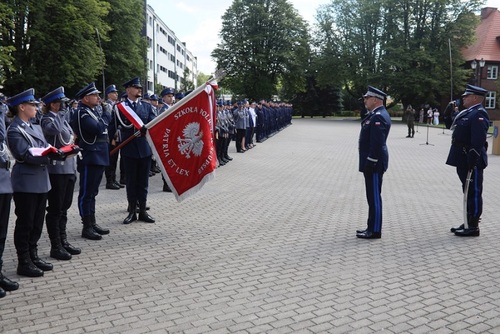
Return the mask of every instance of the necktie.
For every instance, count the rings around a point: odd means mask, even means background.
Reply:
[[[136,109],[136,102],[133,102],[132,105],[135,112]]]

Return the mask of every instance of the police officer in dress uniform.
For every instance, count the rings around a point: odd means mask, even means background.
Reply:
[[[119,152],[118,152],[110,157],[110,164],[106,167],[105,171],[106,181],[106,189],[117,190],[123,187],[117,182],[116,177],[116,171],[118,162]],[[113,84],[108,86],[105,90],[106,100],[104,104],[104,109],[111,114],[115,104],[118,102],[118,92],[115,85]],[[120,135],[118,127],[117,133],[110,133],[109,140],[110,138],[109,149],[111,151],[116,147],[120,140]],[[120,172],[122,172],[122,166],[120,166]]]
[[[80,175],[79,180],[79,185],[78,206],[83,225],[82,232],[82,237],[91,240],[101,240],[103,235],[109,234],[109,229],[103,228],[97,224],[95,214],[95,204],[105,167],[109,165],[109,151],[108,126],[111,116],[108,112],[101,112],[96,108],[100,102],[99,90],[96,88],[94,83],[90,83],[78,92],[76,97],[80,99],[78,108],[72,122],[72,126],[78,139],[78,144],[82,150],[81,157],[77,159],[77,169]]]
[[[367,222],[367,228],[364,230],[357,230],[357,237],[366,239],[381,238],[382,222],[382,200],[381,195],[383,175],[387,169],[389,157],[386,142],[391,126],[391,119],[384,105],[386,94],[382,91],[372,86],[368,86],[368,90],[364,96],[364,102],[367,109],[369,111],[362,122],[359,140],[359,171],[364,174],[367,201],[369,206],[369,214]]]
[[[3,255],[8,229],[9,218],[12,196],[12,187],[10,175],[10,159],[5,141],[6,139],[6,124],[5,120],[8,110],[7,105],[4,104],[5,96],[0,93],[0,298],[5,297],[6,293],[5,291],[13,291],[19,289],[19,284],[2,275]]]
[[[141,129],[141,136],[135,138],[121,149],[121,155],[124,162],[126,174],[126,188],[129,214],[123,221],[124,224],[129,224],[138,219],[138,220],[149,223],[154,223],[155,219],[147,213],[146,208],[149,178],[149,174],[151,163],[152,151],[145,137],[146,126]],[[127,99],[122,103],[129,108],[146,124],[155,118],[155,113],[151,104],[142,102],[140,98],[142,94],[142,86],[138,77],[137,77],[123,84],[127,93]],[[119,109],[115,107],[114,117],[116,117],[117,123],[122,126],[122,139],[124,140],[133,135],[139,129],[135,129],[133,125]],[[139,215],[137,218],[136,207],[139,203]]]
[[[35,90],[31,88],[8,99],[7,103],[14,118],[7,132],[7,141],[9,149],[16,161],[12,170],[12,178],[13,196],[15,204],[16,224],[14,232],[14,243],[16,248],[18,259],[17,273],[22,276],[35,277],[43,276],[44,272],[54,269],[52,264],[40,259],[38,255],[38,241],[42,233],[48,192],[51,188],[47,165],[51,162],[48,155],[43,156],[35,150],[42,150],[47,148],[48,144],[39,125],[32,124],[31,121],[36,115],[39,102],[34,98]]]
[[[68,219],[67,212],[72,204],[73,194],[76,181],[76,157],[72,156],[62,160],[52,160],[48,167],[51,189],[48,194],[48,204],[46,218],[46,225],[51,245],[50,257],[61,260],[70,260],[73,256],[81,253],[80,249],[73,246],[68,242],[66,228]],[[64,89],[62,86],[45,95],[42,99],[45,105],[43,108],[44,113],[41,120],[41,126],[47,142],[54,147],[59,148],[69,145],[74,144],[74,134],[72,129],[68,122],[68,110],[62,108],[62,103],[68,101],[64,93]]]
[[[483,203],[482,197],[483,183],[483,173],[488,164],[487,155],[487,133],[489,126],[489,119],[488,114],[482,104],[488,91],[482,88],[468,84],[462,98],[465,109],[456,116],[451,127],[453,131],[452,138],[452,143],[446,163],[447,165],[455,166],[459,178],[462,183],[462,191],[464,191],[468,172],[472,171],[470,184],[467,195],[467,217],[468,227],[466,230],[463,224],[456,228],[451,228],[451,232],[458,236],[479,236],[480,232],[478,224],[482,213]]]

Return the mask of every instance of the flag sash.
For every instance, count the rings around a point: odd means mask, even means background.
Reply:
[[[140,129],[144,126],[142,119],[137,115],[133,109],[128,106],[125,102],[120,102],[122,103],[117,104],[117,107],[126,117],[134,126],[135,128]]]

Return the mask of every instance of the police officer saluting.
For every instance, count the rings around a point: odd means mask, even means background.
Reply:
[[[121,148],[121,158],[123,159],[126,173],[126,188],[129,214],[123,221],[124,224],[129,224],[137,220],[149,223],[153,223],[156,221],[146,211],[146,207],[149,179],[149,173],[151,166],[152,151],[146,139],[145,135],[146,127],[142,127],[140,135]],[[141,119],[144,124],[148,123],[154,119],[156,115],[152,106],[150,103],[141,102],[140,98],[142,95],[142,86],[138,77],[137,77],[123,84],[126,90],[127,97],[121,106],[129,108],[133,112]],[[117,120],[111,124],[110,131],[114,131],[113,126],[115,123],[122,127],[121,133],[123,141],[132,136],[138,130],[134,126],[120,110],[116,106],[114,116]],[[139,214],[137,218],[136,209],[137,203],[139,206]]]
[[[478,227],[483,205],[482,197],[483,183],[483,172],[488,163],[487,158],[487,133],[489,126],[489,120],[488,113],[482,105],[487,91],[483,88],[471,85],[467,85],[462,98],[465,109],[456,116],[451,127],[453,131],[452,138],[452,143],[446,163],[447,165],[455,166],[459,178],[462,184],[462,190],[465,191],[468,173],[471,172],[470,186],[468,188],[466,213],[467,217],[468,229],[463,224],[456,228],[451,228],[451,232],[458,236],[480,236],[479,225]]]
[[[382,224],[382,201],[381,194],[383,175],[387,169],[389,157],[386,142],[391,126],[391,122],[390,117],[384,105],[386,94],[382,91],[372,86],[368,86],[368,92],[363,96],[365,106],[369,112],[363,120],[359,140],[359,171],[363,173],[365,180],[366,195],[369,208],[369,213],[366,230],[357,230],[357,237],[365,239],[381,238]]]
[[[77,169],[80,174],[79,181],[79,185],[78,206],[83,225],[82,234],[83,238],[94,240],[98,240],[102,239],[102,235],[109,234],[109,229],[102,228],[97,224],[95,214],[95,199],[98,193],[100,184],[105,168],[109,163],[108,132],[107,128],[111,118],[110,114],[106,112],[99,112],[96,107],[100,104],[99,90],[97,90],[94,83],[90,83],[78,92],[76,98],[80,100],[78,108],[73,118],[72,125],[78,139],[78,144],[82,150],[81,155],[81,159],[77,159]]]

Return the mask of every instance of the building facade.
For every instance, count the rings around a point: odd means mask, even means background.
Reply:
[[[481,10],[481,21],[476,30],[476,40],[474,44],[463,50],[462,53],[466,62],[465,67],[471,69],[472,76],[469,82],[481,87],[489,91],[484,104],[492,120],[500,120],[500,109],[499,105],[500,93],[500,82],[499,78],[500,58],[500,12],[497,8],[487,7]]]
[[[193,83],[196,88],[197,84],[196,79],[198,74],[197,65],[197,58],[187,48],[185,43],[179,40],[174,33],[161,19],[155,12],[153,8],[145,0],[146,14],[145,33],[148,43],[147,62],[148,66],[146,86],[144,92],[149,94],[158,93],[164,88],[171,87],[178,91],[181,89],[181,83],[184,78]]]

